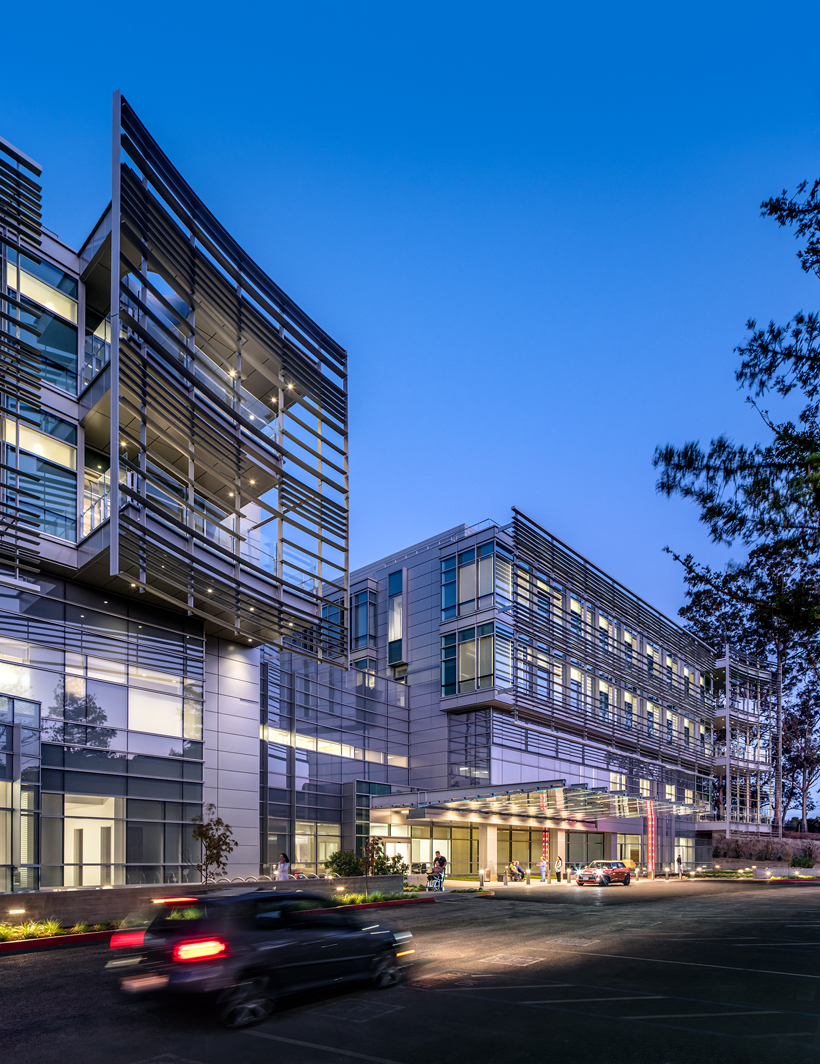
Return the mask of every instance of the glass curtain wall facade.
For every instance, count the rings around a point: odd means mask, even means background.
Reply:
[[[199,850],[191,838],[191,817],[201,814],[203,767],[202,691],[204,644],[201,628],[195,621],[148,608],[74,584],[41,577],[37,593],[20,593],[0,586],[0,686],[0,803],[4,827],[0,837],[0,890],[196,881]]]
[[[360,849],[368,825],[370,793],[390,793],[390,785],[408,786],[409,739],[408,687],[365,670],[343,669],[284,653],[266,656],[263,666],[261,737],[262,749],[261,870],[269,875],[281,852],[287,853],[298,871],[322,872],[324,859],[338,849]]]

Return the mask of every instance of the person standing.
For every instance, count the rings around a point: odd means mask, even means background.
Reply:
[[[556,859],[554,867],[556,874],[557,882],[561,883],[562,879],[563,863],[562,857],[561,859],[560,854]]]
[[[542,858],[539,864],[539,868],[541,876],[541,882],[544,883],[546,882],[546,875],[548,868],[548,864],[546,858],[542,856]]]
[[[682,855],[679,853],[676,860],[677,866],[677,870],[679,879],[682,878]]]
[[[276,873],[274,877],[274,881],[288,881],[289,875],[289,857],[284,853],[280,853],[279,860],[277,867]]]

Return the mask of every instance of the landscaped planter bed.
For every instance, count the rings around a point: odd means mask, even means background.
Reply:
[[[77,932],[67,929],[52,935],[42,935],[30,934],[26,938],[22,932],[18,937],[0,941],[0,952],[20,952],[56,946],[77,946],[107,940],[116,928]],[[339,899],[341,905],[353,909],[367,909],[410,905],[436,901],[435,897],[431,894],[415,897],[401,897],[359,902],[349,902],[344,899]],[[20,925],[22,930],[26,925]]]

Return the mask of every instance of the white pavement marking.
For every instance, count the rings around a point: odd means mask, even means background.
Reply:
[[[745,972],[756,974],[770,974],[780,976],[815,979],[820,981],[820,975],[769,970],[754,969],[742,967],[707,964],[700,962],[688,962],[656,958],[642,957],[635,957],[623,955],[612,955],[586,951],[582,956],[634,961],[644,963],[656,963],[698,967],[719,970],[727,970]],[[544,950],[552,953],[567,952],[573,952],[568,950],[552,949],[544,946]]]
[[[417,984],[409,984],[409,989],[416,989],[442,991],[457,992],[466,989],[493,990],[507,990],[536,989],[549,990],[555,987],[570,986],[576,986],[581,984],[569,983],[540,983],[538,984],[510,985],[504,986],[488,986],[483,984],[475,987],[456,986],[448,987],[424,987]]]
[[[317,1050],[371,1062],[375,1064],[402,1064],[390,1059],[378,1057],[341,1049],[335,1047],[279,1036],[256,1030],[247,1030],[239,1033],[247,1035]]]
[[[683,1019],[703,1017],[742,1016],[759,1016],[777,1014],[785,1014],[780,1010],[762,1010],[750,1012],[743,1011],[721,1012],[706,1012],[682,1014],[677,1013],[673,1014],[660,1014],[625,1016],[617,1017],[622,1020],[641,1020],[652,1021],[660,1019]]]
[[[524,1005],[551,1004],[556,1003],[560,1004],[582,1002],[628,1001],[638,1001],[666,999],[670,999],[672,995],[639,995],[595,997],[589,997],[569,999],[558,998],[548,999],[543,999],[519,1002]]]

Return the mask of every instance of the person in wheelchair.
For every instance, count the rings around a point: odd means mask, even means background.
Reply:
[[[427,889],[442,890],[447,862],[446,858],[438,851],[436,851],[431,873],[428,874],[427,881]]]

